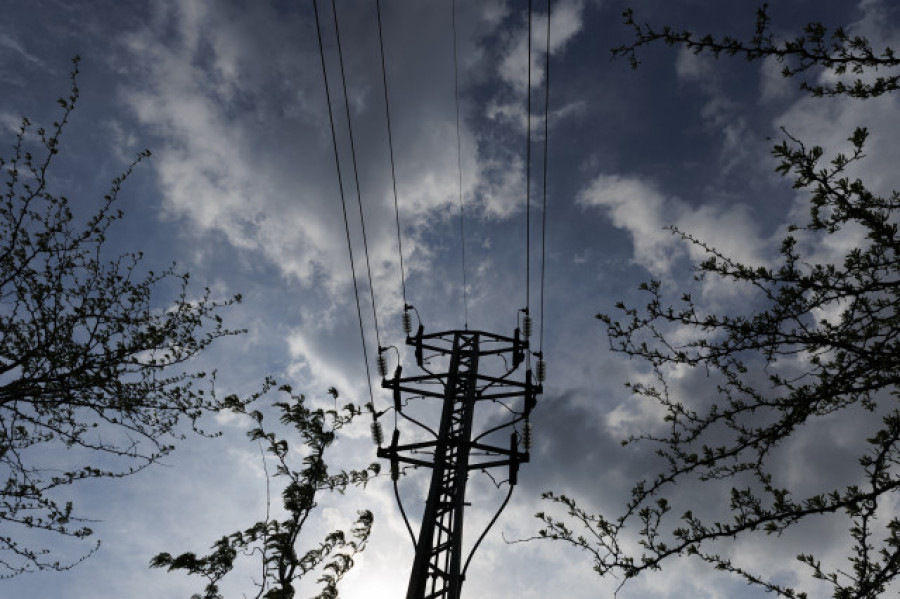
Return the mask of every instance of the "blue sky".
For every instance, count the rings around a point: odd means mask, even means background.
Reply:
[[[652,276],[674,297],[691,290],[707,309],[747,310],[746,296],[726,286],[691,282],[690,263],[700,256],[661,228],[673,224],[754,265],[771,263],[788,224],[806,217],[806,198],[775,172],[770,150],[784,127],[801,140],[837,150],[857,125],[873,131],[861,175],[882,194],[895,187],[899,114],[894,97],[865,101],[808,98],[772,64],[712,59],[665,47],[642,49],[640,69],[610,58],[609,49],[630,39],[619,15],[627,4],[611,0],[558,0],[552,5],[545,348],[550,374],[535,415],[535,446],[510,505],[472,562],[464,592],[471,597],[609,597],[619,581],[598,579],[587,556],[555,543],[505,544],[536,533],[541,491],[551,489],[576,496],[585,506],[615,514],[635,481],[657,468],[650,446],[620,447],[621,438],[659,427],[659,411],[631,397],[623,383],[647,378],[646,366],[611,353],[596,312],[612,312],[615,301],[640,302],[637,284]],[[127,215],[111,239],[111,251],[144,250],[149,268],[176,262],[219,298],[242,292],[245,302],[227,312],[227,325],[249,330],[243,337],[222,340],[198,361],[198,368],[218,369],[220,393],[253,391],[268,373],[319,399],[331,385],[359,403],[368,401],[311,2],[36,0],[6,3],[0,27],[0,130],[9,144],[23,114],[39,124],[52,122],[56,98],[66,93],[70,58],[81,54],[80,102],[64,139],[54,185],[88,215],[112,180],[145,146],[154,154],[127,183],[121,203]],[[225,433],[218,439],[189,438],[164,465],[124,480],[72,487],[74,501],[104,542],[98,554],[69,572],[28,575],[0,582],[0,597],[66,598],[185,597],[201,589],[200,581],[146,567],[155,552],[204,551],[217,537],[254,523],[265,510],[265,483],[258,449],[243,438],[246,422],[220,416],[207,422]],[[458,0],[462,189],[465,207],[469,327],[508,334],[524,301],[526,2]],[[383,17],[400,214],[409,298],[430,331],[463,326],[455,104],[449,2],[383,1]],[[382,342],[401,346],[401,294],[374,2],[341,0],[337,3]],[[327,501],[311,534],[350,523],[356,508],[371,507],[376,518],[373,540],[341,588],[347,599],[400,597],[405,591],[412,549],[387,480]],[[775,34],[797,31],[810,19],[843,26],[896,48],[900,13],[891,1],[825,2],[786,0],[770,7]],[[863,421],[827,422],[787,447],[781,475],[799,486],[826,484],[854,463],[853,437]],[[845,529],[815,523],[785,537],[722,547],[740,560],[785,582],[808,582],[792,557],[812,545],[839,561]],[[754,29],[755,1],[649,0],[634,4],[640,20],[749,37]],[[764,595],[686,560],[625,586],[619,597],[760,597]],[[532,220],[540,219],[545,4],[535,1]],[[360,466],[376,459],[363,419],[333,452],[336,465]],[[482,482],[471,483],[468,521],[474,526],[487,520],[503,496]],[[402,482],[408,510],[418,519],[428,480],[422,471]],[[710,394],[710,385],[697,373],[675,373],[678,390],[688,397]],[[676,492],[683,504],[718,509],[724,497],[687,487]],[[809,250],[825,260],[858,241],[852,233]],[[227,597],[251,592],[250,570],[241,570],[224,585]],[[337,76],[335,39],[328,34],[325,49],[333,86]],[[345,176],[349,159],[345,120],[337,120]],[[371,316],[365,312],[370,353],[375,344]],[[816,441],[829,439],[827,464]],[[358,220],[352,232],[357,249],[361,241]],[[376,385],[376,403],[390,400]],[[327,27],[331,9],[322,2]]]

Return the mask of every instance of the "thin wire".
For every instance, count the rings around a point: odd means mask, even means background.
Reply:
[[[362,204],[354,142],[344,66],[338,22],[338,16],[336,11],[335,0],[331,0],[334,13],[334,21],[341,77],[345,101],[345,107],[348,127],[354,178],[356,187],[364,249],[369,285],[374,324],[377,346],[380,352],[382,348],[381,344],[377,318],[375,294],[370,264],[365,223]]]
[[[376,0],[376,6],[381,60],[383,79],[383,84],[390,160],[395,212],[397,231],[398,249],[400,261],[400,268],[402,292],[404,307],[408,305],[406,293],[405,276],[402,247],[401,230],[399,215],[398,199],[392,138],[392,133],[388,94],[388,88],[386,76],[385,57],[382,27],[382,21],[380,5],[380,0]]]
[[[455,0],[452,0],[452,22],[453,44],[454,77],[456,110],[456,123],[459,190],[460,220],[463,288],[465,330],[468,330],[467,280],[466,271],[465,238],[462,179],[461,152],[459,95],[458,76],[457,41]]]
[[[544,299],[545,281],[546,247],[547,205],[548,145],[549,102],[550,90],[550,34],[551,0],[547,0],[546,60],[545,73],[545,98],[544,133],[543,180],[542,232],[541,247],[540,313],[539,351],[543,357],[544,325]]]
[[[393,480],[393,486],[396,500],[402,516],[405,523],[414,547],[417,547],[417,541],[414,533],[405,511],[399,492],[398,484],[397,480]]]
[[[470,562],[475,552],[480,544],[499,517],[507,505],[515,488],[511,483],[509,490],[504,500],[501,504],[498,510],[481,534],[467,557],[465,564],[462,571],[462,576],[464,577]]]
[[[376,0],[376,5],[379,39],[379,44],[382,69],[387,128],[392,181],[397,232],[398,248],[400,263],[401,284],[404,308],[408,305],[406,291],[399,212],[392,138],[392,132],[389,105],[388,87],[387,83],[380,0]],[[394,492],[397,504],[408,531],[414,548],[417,544],[415,535],[407,516],[399,493],[398,482],[394,478],[393,483]],[[395,419],[394,428],[397,429],[397,414],[395,413]]]
[[[325,89],[331,133],[333,144],[336,167],[348,249],[359,324],[360,335],[370,399],[374,407],[374,396],[371,381],[369,362],[365,340],[359,293],[356,274],[344,191],[343,186],[332,107],[328,82],[320,24],[317,0],[313,1],[319,49]]]
[[[526,265],[526,291],[525,314],[529,317],[530,299],[530,198],[531,166],[531,55],[532,7],[532,0],[528,1],[528,39],[527,48],[528,58],[527,97],[527,105],[526,118],[527,124],[526,147]]]

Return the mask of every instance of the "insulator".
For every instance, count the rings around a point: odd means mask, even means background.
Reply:
[[[376,445],[380,447],[382,446],[384,440],[382,427],[380,423],[374,420],[371,425],[372,438]]]
[[[531,316],[526,314],[523,320],[523,333],[526,338],[530,338],[532,333],[532,320]]]
[[[400,473],[399,464],[398,460],[392,458],[390,465],[391,475],[392,481],[398,481]]]
[[[411,315],[408,311],[404,311],[402,318],[402,324],[404,333],[408,335],[412,332],[412,322]]]
[[[540,358],[537,363],[537,370],[536,377],[539,382],[544,382],[546,377],[546,364],[543,358]]]
[[[525,423],[523,431],[523,442],[526,452],[530,450],[532,442],[532,427],[530,421]]]
[[[387,367],[386,360],[384,355],[379,354],[377,358],[377,366],[379,374],[383,378],[385,378],[387,373]]]

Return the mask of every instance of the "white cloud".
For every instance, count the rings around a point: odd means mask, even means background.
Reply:
[[[676,73],[678,77],[686,82],[701,82],[706,81],[713,76],[715,69],[715,59],[705,54],[698,54],[684,47],[679,47],[677,54],[675,64]]]
[[[849,36],[860,36],[865,38],[871,45],[875,54],[880,55],[883,48],[896,48],[897,43],[900,39],[900,32],[893,25],[892,19],[884,0],[860,0],[858,10],[862,13],[860,19],[844,28]],[[850,84],[859,79],[869,83],[879,76],[897,75],[896,67],[891,69],[882,68],[877,71],[870,69],[861,74],[853,73],[849,68],[847,73],[839,75],[830,70],[822,70],[819,75],[819,82],[823,84],[832,84],[840,80]]]
[[[653,184],[635,177],[601,174],[579,193],[577,201],[584,206],[593,206],[605,209],[615,227],[627,230],[631,235],[635,260],[650,271],[655,276],[665,276],[670,272],[673,262],[680,254],[672,237],[660,229],[672,221],[666,213],[671,211],[671,204]]]
[[[525,176],[524,161],[521,157],[515,156],[509,159],[497,160],[481,160],[478,166],[481,184],[476,191],[477,200],[487,217],[503,219],[523,210],[525,206]]]
[[[259,253],[300,284],[322,286],[335,301],[346,302],[350,276],[321,73],[307,66],[319,61],[310,44],[294,50],[303,60],[275,62],[271,73],[255,65],[270,59],[267,45],[292,44],[298,39],[290,27],[314,27],[309,22],[289,24],[266,21],[266,11],[222,15],[200,3],[163,3],[158,6],[157,21],[176,20],[180,34],[174,39],[159,37],[155,30],[142,30],[126,38],[130,53],[145,58],[147,82],[132,87],[125,97],[141,122],[157,132],[164,146],[154,148],[154,161],[165,196],[164,208],[172,219],[186,219],[202,243],[218,239],[244,251]],[[401,91],[420,73],[411,68],[388,72],[391,81],[394,145],[406,276],[430,272],[436,255],[425,238],[441,225],[452,226],[458,214],[460,176],[456,143],[456,120],[453,99],[432,86],[422,93],[434,95],[434,102],[420,96],[413,101]],[[373,278],[380,305],[399,311],[398,261],[383,109],[371,91],[380,88],[380,73],[349,71],[350,97],[368,99],[354,106],[354,129]],[[494,218],[506,218],[517,210],[516,176],[521,177],[521,161],[514,158],[506,164],[481,165],[477,138],[464,121],[459,132],[463,195],[469,210]],[[364,276],[361,235],[344,121],[336,119],[344,187],[359,275]],[[227,19],[244,18],[268,31],[263,41],[230,31]],[[339,87],[333,77],[330,82],[336,114],[341,114]],[[284,118],[275,123],[271,109],[277,106]],[[403,56],[419,68],[415,53]],[[467,42],[460,45],[477,54],[478,48]],[[484,18],[496,18],[496,11],[487,11]],[[236,110],[235,104],[256,110]],[[347,53],[348,69],[355,63]],[[415,34],[430,37],[425,29]]]
[[[681,81],[687,85],[697,88],[707,99],[700,109],[700,115],[709,129],[721,134],[722,146],[720,153],[723,172],[727,173],[748,159],[748,150],[754,145],[745,143],[751,136],[746,118],[739,103],[731,99],[730,93],[721,85],[717,70],[721,65],[712,57],[702,54],[696,54],[682,46],[678,51],[675,63],[676,74]]]
[[[494,98],[486,107],[485,114],[489,119],[513,125],[518,131],[525,132],[528,125],[526,118],[526,105],[522,102],[505,102]],[[572,116],[584,114],[587,109],[587,101],[575,101],[558,108],[550,108],[549,121],[551,128],[558,126],[562,119]],[[543,139],[544,125],[544,111],[543,106],[537,107],[532,104],[531,127],[531,135],[533,143]]]
[[[767,240],[760,237],[752,210],[745,204],[736,204],[729,206],[705,204],[691,209],[685,204],[679,204],[676,226],[684,232],[704,241],[730,258],[747,265],[763,265],[767,263]],[[692,244],[687,247],[694,261],[707,257],[706,252]]]
[[[286,337],[292,363],[289,367],[289,374],[305,388],[325,390],[332,386],[336,387],[340,392],[351,396],[360,397],[364,396],[363,390],[358,387],[359,379],[348,377],[345,367],[330,357],[333,351],[327,351],[314,336],[295,329]],[[361,357],[356,360],[348,359],[350,363],[359,363]]]
[[[558,55],[573,37],[581,31],[583,25],[582,14],[584,7],[584,0],[565,0],[553,5],[550,26],[550,55]],[[504,57],[500,63],[498,69],[501,78],[520,90],[524,90],[528,83],[528,57],[527,20],[510,34],[510,44]],[[546,14],[532,16],[531,60],[532,64],[531,81],[532,87],[539,86],[544,76],[544,65],[546,45],[547,19]]]
[[[502,120],[515,124],[523,132],[527,126],[524,91],[528,84],[528,54],[526,28],[527,22],[509,33],[508,44],[505,53],[497,68],[501,79],[512,86],[514,92],[512,99],[507,95],[498,96],[488,104],[486,111],[488,118]],[[557,56],[563,53],[567,44],[582,30],[583,24],[582,14],[584,7],[584,0],[569,0],[553,5],[550,26],[550,56]],[[536,88],[541,86],[545,76],[547,16],[543,14],[532,17],[531,62],[531,87]],[[577,109],[577,106],[568,106],[561,109],[554,109],[551,120],[555,120]],[[532,116],[532,131],[536,133],[542,130],[543,117]]]
[[[299,102],[301,109],[281,123],[258,119],[258,113],[238,114],[230,105],[236,101],[266,101],[254,87],[261,76],[248,57],[266,53],[257,39],[250,41],[218,29],[223,18],[201,3],[175,3],[158,9],[178,21],[180,36],[174,40],[158,38],[148,29],[128,37],[129,51],[149,58],[146,85],[133,87],[125,96],[140,121],[160,134],[164,146],[155,149],[153,159],[165,197],[164,207],[170,217],[188,219],[194,232],[206,234],[206,239],[222,236],[231,246],[261,254],[279,267],[284,274],[310,286],[314,280],[336,294],[350,282],[336,183],[327,126],[322,120],[325,104],[314,118],[302,108],[304,98],[293,94],[281,100],[291,107]],[[284,73],[295,80],[296,89],[321,89],[320,74],[311,69]],[[447,199],[424,190],[411,205],[426,212]],[[352,221],[354,211],[354,188],[347,186],[345,194]],[[270,40],[287,34],[288,28],[273,26]],[[301,147],[294,142],[302,137],[318,143]],[[370,239],[373,246],[380,249],[384,243]],[[202,61],[211,61],[214,69],[208,70]],[[272,75],[278,78],[278,67]]]
[[[46,68],[46,63],[41,59],[30,52],[16,39],[7,33],[5,32],[0,32],[0,47],[5,48],[14,52],[20,56],[33,66],[41,68]]]
[[[702,204],[693,206],[678,198],[665,196],[653,183],[633,176],[601,174],[579,193],[577,202],[582,205],[603,208],[613,225],[628,232],[632,241],[633,260],[648,270],[653,277],[668,283],[673,283],[679,261],[687,257],[694,265],[710,256],[703,248],[663,229],[668,226],[673,226],[728,257],[746,265],[767,265],[772,257],[771,243],[759,231],[750,208],[742,204]],[[739,286],[711,276],[703,281],[701,289],[706,301],[716,303],[733,299],[744,292]]]
[[[760,97],[761,101],[766,102],[788,98],[794,93],[797,83],[794,79],[788,78],[782,74],[783,64],[774,58],[766,58],[762,63],[760,69]]]
[[[0,127],[1,127],[8,132],[13,133],[17,133],[22,124],[22,119],[9,112],[0,112]]]

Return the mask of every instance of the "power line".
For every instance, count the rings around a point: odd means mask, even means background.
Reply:
[[[467,569],[475,552],[508,503],[518,479],[519,466],[528,461],[531,435],[529,416],[542,390],[542,360],[538,364],[538,384],[533,383],[530,362],[521,382],[512,376],[531,355],[527,339],[531,334],[531,319],[528,313],[530,292],[531,72],[532,4],[529,0],[528,31],[528,91],[526,266],[526,341],[522,341],[518,327],[511,336],[468,330],[467,281],[461,151],[458,49],[455,0],[451,0],[456,113],[457,152],[465,330],[453,330],[425,335],[421,323],[415,337],[407,335],[406,343],[415,348],[416,364],[427,374],[402,377],[399,365],[392,379],[388,379],[381,361],[382,386],[394,392],[395,426],[390,445],[385,448],[377,421],[372,428],[379,447],[377,455],[390,460],[394,494],[416,550],[407,595],[411,599],[442,597],[458,599]],[[463,566],[462,559],[463,516],[466,505],[466,485],[471,471],[482,470],[499,486],[486,468],[509,467],[509,491],[496,513],[476,541]],[[431,467],[431,481],[417,539],[405,514],[397,485],[401,464]],[[439,430],[435,430],[405,413],[404,408],[411,399],[443,398]],[[474,430],[476,404],[484,400],[498,402],[513,414],[508,421],[482,431]],[[398,415],[428,432],[433,437],[400,444]],[[389,139],[392,149],[380,3],[376,1]],[[508,444],[499,445],[492,435],[511,428]],[[396,186],[394,181],[395,205],[399,243],[401,236]],[[522,410],[516,410],[505,403],[513,398],[521,398]],[[524,437],[519,437],[518,424],[525,422]],[[499,376],[487,376],[478,372],[496,372],[506,370]],[[434,364],[449,366],[447,370],[436,368]],[[394,173],[393,152],[391,148],[392,177]]]
[[[544,139],[543,174],[543,195],[542,218],[540,298],[540,318],[539,351],[543,357],[544,323],[544,298],[545,282],[546,248],[547,202],[548,147],[550,80],[550,34],[551,0],[547,0],[547,14],[545,84]]]
[[[526,97],[527,95],[526,126],[526,205],[526,291],[525,314],[526,318],[530,318],[530,199],[531,165],[531,62],[532,14],[532,0],[528,1],[528,14],[527,51],[528,57],[527,61],[528,69]]]
[[[462,267],[463,284],[464,316],[465,328],[468,329],[467,281],[466,270],[465,238],[464,215],[462,183],[461,150],[458,72],[457,45],[457,41],[455,0],[451,0],[452,16],[453,51],[456,115],[457,153],[458,163],[459,193],[460,217]]]
[[[380,55],[381,60],[387,129],[393,191],[399,257],[400,261],[401,284],[404,308],[404,323],[406,317],[408,304],[406,292],[402,245],[401,229],[399,216],[398,197],[396,182],[389,100],[386,70],[382,22],[380,0],[376,0],[376,6]],[[416,546],[416,537],[408,518],[400,496],[398,483],[399,471],[395,477],[392,467],[392,484],[396,501],[414,547]],[[395,411],[394,418],[394,430],[398,431],[397,420],[398,416]]]
[[[345,101],[345,106],[351,152],[354,177],[356,187],[362,233],[368,278],[376,339],[378,349],[381,351],[381,344],[377,316],[374,286],[371,271],[366,232],[359,181],[358,171],[352,127],[344,65],[341,46],[341,42],[335,0],[331,0],[334,14],[334,22],[342,84]]]
[[[355,269],[355,263],[353,253],[343,184],[331,101],[321,31],[317,0],[313,1],[319,50],[328,110],[330,129],[332,138],[342,209],[352,277],[357,310],[361,342],[363,353],[366,376],[371,403],[374,407],[374,396],[371,383],[371,377],[365,339],[359,292]]]
[[[385,62],[385,57],[380,4],[380,0],[376,0],[376,5],[380,52],[383,80],[383,84],[390,160],[396,222],[398,247],[400,262],[401,283],[404,308],[408,305],[406,292],[401,233],[399,214],[398,199],[393,148],[391,123]]]

